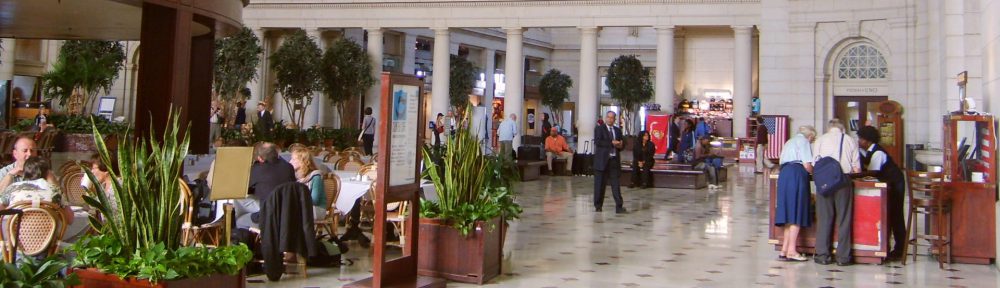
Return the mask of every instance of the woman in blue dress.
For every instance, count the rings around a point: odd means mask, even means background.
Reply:
[[[814,159],[811,147],[811,143],[815,140],[816,132],[812,126],[802,126],[798,129],[798,133],[784,144],[780,157],[780,165],[781,169],[779,173],[777,188],[775,215],[775,225],[783,227],[783,238],[781,252],[779,252],[779,260],[786,261],[807,261],[806,257],[796,251],[799,232],[802,227],[809,227],[812,222],[810,176]]]

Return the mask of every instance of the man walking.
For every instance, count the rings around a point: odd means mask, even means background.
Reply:
[[[517,117],[515,113],[511,113],[508,118],[501,122],[498,128],[497,134],[500,145],[500,153],[505,157],[509,157],[512,155],[513,147],[512,145],[514,137],[518,134],[516,121]]]
[[[815,262],[822,265],[828,265],[832,263],[831,250],[831,240],[834,222],[836,220],[838,235],[838,242],[836,254],[836,263],[840,266],[847,266],[852,264],[852,252],[853,208],[853,184],[848,183],[828,196],[817,194],[815,199],[817,219],[815,252],[816,250]],[[845,174],[861,172],[858,144],[855,139],[844,134],[844,125],[837,119],[833,119],[828,122],[828,131],[814,142],[813,155],[818,159],[830,157],[839,161],[842,172]]]
[[[613,197],[616,203],[616,213],[620,214],[627,213],[626,209],[623,206],[623,200],[620,189],[620,182],[621,165],[619,156],[622,148],[622,136],[621,129],[614,126],[616,118],[616,113],[609,110],[606,114],[605,122],[596,126],[594,134],[595,152],[593,161],[594,165],[595,178],[594,199],[595,210],[601,213],[603,204],[606,184],[611,184]]]

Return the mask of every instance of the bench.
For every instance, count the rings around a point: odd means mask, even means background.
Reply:
[[[540,177],[542,167],[546,166],[548,164],[544,161],[517,160],[518,170],[521,176],[521,181],[531,181],[539,179]]]
[[[553,159],[553,171],[548,171],[547,163],[543,161],[543,168],[545,172],[549,175],[558,176],[572,176],[572,171],[567,171],[566,169],[567,161],[564,159]]]
[[[654,169],[662,167],[666,170],[700,170],[695,168],[694,169],[695,165],[689,164],[673,163],[669,163],[657,161],[654,167]],[[719,179],[719,182],[727,182],[728,175],[728,171],[730,167],[735,167],[735,164],[731,163],[724,163],[717,171]]]
[[[651,171],[653,182],[653,187],[658,188],[693,189],[701,189],[707,187],[707,174],[703,170],[681,169],[665,169],[655,166]],[[622,167],[620,178],[621,185],[626,186],[631,185],[632,173],[632,167]]]

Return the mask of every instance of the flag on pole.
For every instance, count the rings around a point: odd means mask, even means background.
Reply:
[[[789,139],[787,121],[787,116],[781,116],[764,116],[764,124],[767,128],[768,134],[768,144],[766,148],[764,156],[770,159],[779,159],[784,143]]]

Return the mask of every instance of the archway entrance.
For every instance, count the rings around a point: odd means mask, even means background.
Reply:
[[[888,65],[883,55],[872,43],[865,41],[857,41],[844,46],[838,53],[833,66],[833,115],[843,121],[849,135],[855,136],[858,129],[866,125],[876,125],[878,112],[878,103],[888,100]]]

